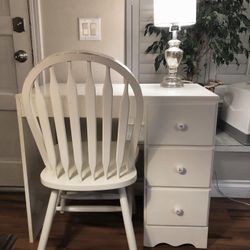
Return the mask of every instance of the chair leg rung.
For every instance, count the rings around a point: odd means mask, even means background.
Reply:
[[[74,205],[70,206],[66,205],[68,206],[64,206],[63,209],[59,206],[55,209],[58,211],[73,212],[119,212],[121,211],[121,207],[119,206],[78,206]]]

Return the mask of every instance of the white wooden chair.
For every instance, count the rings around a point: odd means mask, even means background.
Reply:
[[[27,120],[44,163],[45,167],[40,176],[42,184],[51,189],[51,193],[41,234],[38,249],[45,249],[53,219],[61,194],[67,192],[74,192],[105,191],[116,190],[122,212],[129,249],[137,249],[131,218],[130,206],[126,188],[135,182],[137,177],[135,162],[138,149],[137,145],[143,114],[143,99],[139,84],[127,67],[110,57],[87,51],[73,51],[71,52],[63,52],[52,55],[43,60],[31,70],[26,79],[22,90],[23,106]],[[119,99],[118,128],[116,141],[111,141],[112,131],[112,121],[115,112],[112,82],[111,77],[111,70],[119,73],[124,79],[122,95]],[[72,61],[82,61],[87,69],[87,78],[86,83],[81,85],[81,92],[75,82],[71,68]],[[102,89],[101,98],[97,93],[97,85],[93,81],[92,63],[102,64],[106,69],[104,83]],[[67,82],[63,84],[58,84],[54,70],[54,66],[60,63],[67,63]],[[45,70],[49,70],[49,84],[45,87],[38,84],[38,75]],[[134,117],[132,134],[128,141],[127,134],[128,124],[132,106],[134,110]],[[86,118],[87,141],[82,140],[80,123],[81,117]],[[102,118],[102,141],[97,141],[97,118]],[[69,142],[65,125],[66,117],[70,122],[70,128],[71,138]],[[73,208],[65,209],[63,199],[58,210],[73,211],[79,211]],[[79,210],[80,211],[93,211],[93,207],[86,207]],[[110,211],[107,207],[100,209],[96,211]],[[54,122],[55,134],[52,128]],[[97,100],[102,101],[98,105]],[[130,104],[133,99],[134,105]]]

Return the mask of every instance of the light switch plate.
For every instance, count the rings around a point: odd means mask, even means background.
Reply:
[[[101,40],[101,18],[79,18],[79,39],[82,40]]]

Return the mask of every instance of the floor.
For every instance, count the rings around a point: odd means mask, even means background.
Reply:
[[[120,213],[103,214],[97,213],[71,213],[61,214],[57,213],[55,217],[50,236],[47,250],[60,250],[64,249],[69,250],[94,250],[98,249],[107,250],[117,249],[122,250],[128,249],[124,230],[122,220]],[[211,206],[208,247],[209,250],[250,250],[250,207],[239,204],[226,199],[218,198],[212,198],[211,202]],[[28,237],[24,193],[0,193],[0,234],[7,233],[13,233],[17,238],[13,249],[20,250],[33,250],[37,249],[37,241],[33,244],[28,243]],[[180,247],[174,247],[164,244],[158,246],[154,248],[143,248],[143,225],[142,198],[137,196],[137,212],[134,218],[134,226],[138,245],[138,249],[181,250],[190,250],[195,248],[189,245],[184,245]],[[250,202],[250,200],[245,199],[246,202]]]

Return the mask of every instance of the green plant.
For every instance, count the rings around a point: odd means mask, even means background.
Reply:
[[[195,25],[187,28],[182,28],[177,37],[181,40],[181,47],[184,52],[182,62],[187,79],[192,80],[194,76],[198,75],[202,67],[206,67],[207,58],[212,58],[213,62],[219,65],[225,64],[227,65],[233,61],[235,61],[238,66],[239,64],[237,57],[238,54],[244,54],[248,59],[249,53],[249,48],[242,43],[241,36],[243,34],[247,34],[250,28],[250,20],[246,15],[246,10],[250,0],[198,0],[197,15],[197,20]],[[171,35],[168,29],[156,27],[151,23],[150,23],[145,26],[144,36],[155,34],[158,39],[151,44],[146,50],[145,53],[153,53],[157,54],[154,64],[156,72],[158,70],[161,64],[166,65],[164,54],[164,52],[168,47],[167,42],[171,39]],[[247,42],[250,43],[250,35]]]

